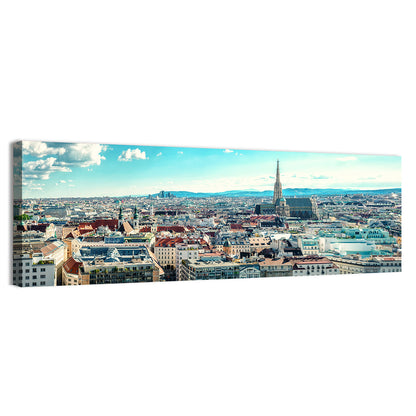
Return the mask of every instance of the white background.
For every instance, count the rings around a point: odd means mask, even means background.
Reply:
[[[414,199],[415,77],[414,44],[415,34],[413,2],[399,1],[298,2],[254,1],[89,2],[84,0],[66,3],[53,1],[3,3],[0,14],[1,63],[1,173],[3,180],[3,264],[0,288],[2,415],[415,415],[415,279],[412,258],[415,249],[413,215]],[[389,154],[403,155],[404,223],[404,272],[397,274],[207,282],[188,282],[71,288],[20,289],[8,286],[10,241],[10,142],[19,139],[266,149]]]

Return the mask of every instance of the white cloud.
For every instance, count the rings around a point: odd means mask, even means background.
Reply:
[[[22,145],[23,153],[26,155],[30,155],[38,157],[43,157],[49,155],[63,155],[66,150],[63,146],[57,147],[50,147],[47,143],[39,141],[23,141]]]
[[[146,155],[144,151],[142,151],[138,148],[134,149],[129,148],[121,153],[121,154],[118,158],[119,161],[130,161],[135,159],[138,160],[142,160],[146,159]]]
[[[226,149],[222,152],[227,153],[231,153],[234,151],[230,149]]]
[[[347,156],[343,157],[337,158],[337,160],[342,162],[355,161],[357,160],[357,157],[353,156]]]
[[[91,143],[74,143],[72,144],[65,144],[66,150],[64,154],[59,159],[57,164],[64,166],[72,166],[87,167],[93,165],[101,165],[101,160],[105,160],[105,157],[101,155],[101,152],[107,149],[106,145],[95,144]]]
[[[54,157],[50,157],[46,159],[41,159],[34,161],[26,162],[23,166],[23,177],[31,179],[40,179],[47,180],[52,172],[60,171],[61,172],[71,172],[70,168],[63,166],[57,166],[55,162],[58,160]]]
[[[60,183],[66,183],[66,181],[64,180],[60,180]]]
[[[158,157],[162,155],[162,152],[160,152],[155,156]]]
[[[179,151],[176,153],[180,154],[183,154],[183,151]]]

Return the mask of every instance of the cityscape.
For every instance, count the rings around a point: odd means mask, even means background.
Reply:
[[[90,285],[98,284],[251,278],[312,276],[394,272],[401,272],[401,157],[393,156],[173,147],[24,141],[15,143],[13,151],[13,284],[21,287]]]

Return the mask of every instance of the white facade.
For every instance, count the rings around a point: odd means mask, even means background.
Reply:
[[[176,249],[175,245],[163,247],[165,246],[159,246],[155,245],[154,250],[155,257],[156,257],[159,263],[162,267],[170,266],[174,267],[176,264]]]
[[[384,258],[382,257],[378,257],[375,259],[379,262],[380,266],[380,272],[401,272],[402,270],[401,262],[401,258],[393,257]]]
[[[321,253],[330,251],[334,251],[343,256],[347,255],[351,253],[371,252],[376,250],[376,246],[374,242],[367,241],[363,239],[340,239],[336,238],[321,237],[319,240],[319,249]]]
[[[319,240],[315,239],[310,239],[298,237],[298,245],[301,249],[304,256],[314,255],[318,255],[320,251]]]
[[[180,243],[175,246],[176,251],[175,256],[176,276],[176,280],[184,280],[182,274],[182,260],[199,260],[200,256],[199,255],[199,244],[192,244]]]
[[[49,286],[55,286],[55,272],[56,268],[53,260],[43,260],[42,255],[33,256],[27,252],[23,254],[17,254],[13,255],[13,284],[22,287]]]

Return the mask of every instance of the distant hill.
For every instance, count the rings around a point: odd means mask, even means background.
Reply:
[[[283,195],[287,197],[300,196],[307,196],[318,195],[322,196],[350,194],[376,194],[401,193],[401,188],[396,188],[372,190],[354,190],[331,188],[326,189],[324,188],[320,189],[304,188],[288,188],[283,190]],[[193,198],[216,197],[255,197],[264,198],[273,196],[273,190],[259,191],[249,189],[251,190],[235,190],[213,193],[194,192],[184,191],[168,191],[177,197]],[[153,194],[155,198],[158,194]]]

